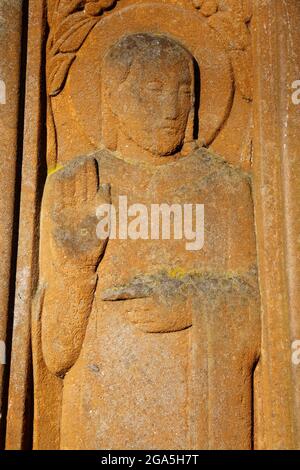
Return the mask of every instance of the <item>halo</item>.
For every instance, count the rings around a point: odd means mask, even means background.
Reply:
[[[109,14],[100,21],[91,32],[78,54],[67,81],[66,87],[70,105],[78,123],[92,144],[98,148],[101,144],[101,66],[102,60],[109,48],[123,36],[138,33],[150,33],[168,36],[184,46],[193,55],[199,66],[201,77],[201,84],[198,139],[201,144],[209,145],[222,127],[228,116],[232,105],[234,89],[232,69],[229,59],[217,35],[206,23],[199,13],[171,5],[153,4],[142,4],[131,6]]]

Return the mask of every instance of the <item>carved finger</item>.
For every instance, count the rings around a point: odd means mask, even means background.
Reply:
[[[87,161],[86,159],[83,159],[79,160],[76,166],[75,175],[75,194],[76,202],[82,203],[82,202],[86,201],[87,197]]]
[[[72,202],[74,198],[74,190],[75,192],[74,183],[74,176],[69,173],[68,169],[64,169],[59,171],[53,175],[53,198],[57,201],[60,206],[69,206]]]
[[[92,201],[95,197],[97,193],[99,184],[98,173],[98,168],[97,161],[93,158],[92,158],[87,161],[86,165],[87,177],[87,199]]]
[[[50,209],[55,206],[60,205],[63,203],[64,199],[64,191],[63,182],[60,177],[59,179],[57,174],[54,174],[48,177],[47,186],[47,194],[48,192],[46,199]]]
[[[107,183],[104,183],[99,185],[98,196],[99,194],[99,199],[109,204],[111,203],[111,185]]]

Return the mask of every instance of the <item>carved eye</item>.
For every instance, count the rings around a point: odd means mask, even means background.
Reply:
[[[186,85],[182,85],[180,88],[180,91],[181,93],[186,95],[189,96],[191,95],[191,90],[190,86]]]
[[[163,89],[163,84],[160,82],[149,82],[146,86],[147,90],[155,92],[161,92]]]

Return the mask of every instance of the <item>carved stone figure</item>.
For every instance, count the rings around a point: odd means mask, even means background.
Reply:
[[[206,149],[197,146],[199,92],[201,76],[192,55],[179,43],[164,35],[140,33],[124,36],[110,48],[101,64],[102,128],[103,148],[89,155],[76,158],[48,176],[43,197],[40,250],[40,287],[34,313],[41,326],[41,341],[34,343],[36,363],[42,359],[55,380],[64,382],[58,387],[61,403],[59,419],[61,449],[124,449],[251,448],[253,427],[253,371],[260,353],[260,324],[253,208],[250,176]],[[96,233],[96,207],[103,203],[112,203],[117,209],[119,196],[127,196],[128,204],[205,204],[205,243],[202,250],[187,251],[184,240],[153,240],[121,238],[98,240]],[[37,420],[35,432],[41,433],[44,420]],[[36,372],[36,381],[43,377]]]

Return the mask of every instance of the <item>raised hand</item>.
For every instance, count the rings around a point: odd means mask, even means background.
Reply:
[[[96,209],[101,204],[110,203],[110,186],[99,184],[98,162],[93,157],[82,157],[71,162],[64,168],[49,176],[46,183],[43,201],[42,216],[42,230],[44,234],[44,238],[48,239],[48,243],[52,261],[61,266],[73,267],[78,269],[91,268],[96,268],[104,252],[107,240],[98,240],[96,231],[98,220],[96,216]]]

